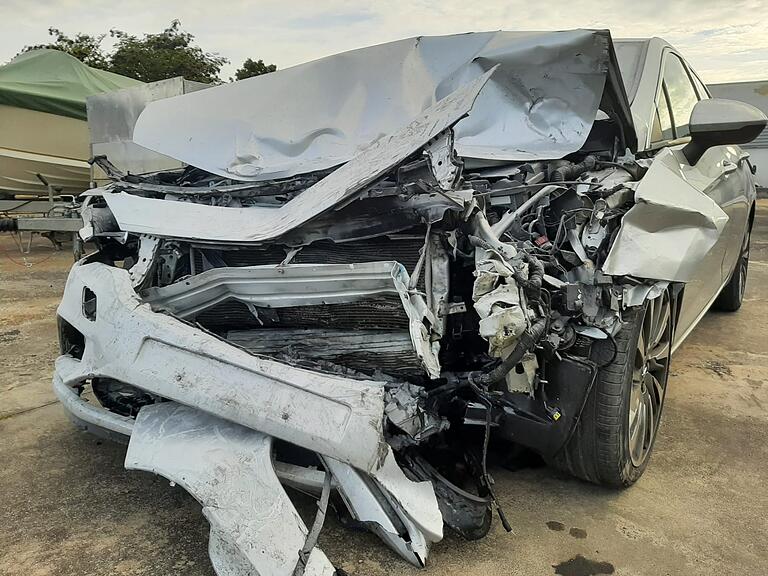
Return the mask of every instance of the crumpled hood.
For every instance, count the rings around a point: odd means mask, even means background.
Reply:
[[[398,129],[432,105],[497,64],[499,68],[477,100],[471,116],[462,120],[455,128],[457,153],[466,159],[516,161],[560,158],[581,148],[587,138],[608,81],[625,137],[630,143],[633,130],[608,31],[577,30],[560,32],[491,32],[433,37],[416,37],[339,54],[269,74],[149,104],[135,125],[134,142],[215,174],[241,181],[269,180],[330,168],[348,161],[373,140]]]

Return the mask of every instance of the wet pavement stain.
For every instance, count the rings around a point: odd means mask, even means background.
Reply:
[[[562,576],[594,576],[599,575],[614,574],[615,570],[614,566],[608,562],[601,562],[594,560],[587,559],[580,554],[568,560],[552,566],[555,570],[555,574]]]
[[[555,521],[549,521],[545,523],[547,524],[546,525],[550,530],[555,531],[564,531],[565,527],[566,526],[562,523]]]
[[[586,530],[580,528],[572,527],[574,528],[570,528],[569,533],[572,537],[579,539],[584,539],[588,536]]]

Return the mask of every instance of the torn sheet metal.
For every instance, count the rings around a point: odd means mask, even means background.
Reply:
[[[147,290],[145,302],[151,304],[155,309],[169,311],[182,318],[188,318],[223,301],[233,299],[258,307],[271,308],[354,302],[362,299],[390,294],[398,295],[409,320],[409,331],[415,352],[428,374],[434,378],[439,377],[440,367],[438,358],[440,342],[432,336],[430,328],[439,325],[434,314],[421,295],[408,290],[409,276],[401,263],[389,261],[352,264],[298,264],[282,266],[265,265],[259,266],[214,268],[171,285]]]
[[[142,235],[139,239],[139,249],[136,263],[130,268],[129,273],[132,283],[135,288],[143,284],[148,275],[152,270],[155,262],[155,258],[160,243],[158,238],[147,235]]]
[[[410,278],[404,267],[400,266],[398,273],[392,277],[409,319],[409,331],[416,355],[422,363],[428,375],[432,378],[438,378],[440,374],[440,364],[439,359],[440,343],[439,338],[433,338],[433,328],[438,326],[436,315],[429,307],[424,297],[416,292],[408,289]]]
[[[679,282],[688,282],[700,267],[701,262],[717,243],[728,221],[728,215],[706,194],[707,188],[700,189],[692,184],[681,171],[681,164],[675,155],[681,152],[667,148],[658,153],[645,176],[637,186],[635,193],[635,204],[622,219],[618,234],[603,266],[603,272],[609,275],[629,275],[641,278]],[[710,186],[716,182],[716,177],[708,179]]]
[[[624,308],[639,306],[643,304],[646,300],[652,300],[662,295],[669,285],[669,282],[662,281],[651,284],[642,284],[634,286],[623,286],[621,303]]]
[[[461,177],[463,165],[462,161],[456,155],[454,143],[454,135],[453,131],[446,131],[437,137],[425,147],[424,151],[429,159],[430,168],[441,190],[447,192],[453,190]]]
[[[384,383],[371,380],[358,380],[302,369],[269,359],[256,357],[188,324],[166,315],[155,313],[135,295],[127,271],[97,263],[74,266],[69,276],[63,300],[58,310],[59,315],[83,334],[87,343],[81,360],[62,355],[56,362],[56,371],[67,386],[95,377],[113,378],[166,398],[201,409],[212,414],[335,458],[369,472],[377,471],[390,450],[383,439]],[[95,320],[89,320],[82,315],[82,294],[86,286],[94,293],[97,303]]]
[[[474,80],[460,87],[428,108],[409,123],[398,130],[375,140],[363,149],[351,160],[300,194],[278,208],[264,207],[239,208],[208,206],[192,203],[170,203],[164,200],[143,198],[138,202],[136,197],[123,193],[104,196],[122,231],[146,233],[153,229],[165,236],[191,237],[211,241],[261,241],[275,238],[295,228],[335,206],[370,184],[421,148],[427,142],[453,125],[470,112],[474,101],[496,68],[492,68]],[[196,224],[190,229],[188,225],[191,220]]]
[[[488,160],[523,161],[560,158],[581,148],[596,117],[606,79],[618,75],[608,30],[574,30],[557,32],[487,32],[433,37],[421,36],[342,53],[280,71],[148,104],[134,128],[134,141],[150,149],[227,178],[246,181],[281,178],[340,165],[356,156],[369,142],[403,127],[404,119],[413,118],[495,65],[500,66],[471,116],[456,128],[456,151],[461,157]],[[626,100],[622,86],[612,88]],[[626,101],[616,108],[628,111]],[[631,118],[624,119],[631,132]]]
[[[273,468],[272,439],[264,434],[212,416],[194,408],[168,402],[142,408],[136,420],[126,456],[124,467],[159,474],[184,488],[202,505],[204,514],[211,526],[209,552],[214,569],[219,576],[241,576],[249,574],[264,576],[292,576],[308,534],[307,528],[282,487]],[[333,565],[318,547],[313,547],[303,576],[333,576],[335,572]]]

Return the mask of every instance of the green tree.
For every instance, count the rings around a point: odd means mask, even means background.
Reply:
[[[110,30],[110,37],[117,39],[111,52],[102,51],[101,45],[107,34],[93,36],[80,33],[71,38],[57,28],[49,28],[49,34],[54,37],[54,42],[25,47],[22,52],[36,49],[47,48],[60,50],[77,58],[87,65],[147,82],[182,76],[189,80],[210,83],[221,82],[219,75],[222,66],[230,61],[218,54],[206,52],[194,43],[194,36],[183,30],[179,21],[175,19],[165,30],[156,34],[144,34],[141,38],[119,30]],[[261,64],[268,72],[270,67],[259,61],[256,65]]]
[[[108,69],[109,65],[108,56],[101,50],[101,44],[106,35],[102,34],[96,36],[80,33],[72,38],[68,36],[58,29],[52,27],[48,29],[49,35],[55,38],[54,42],[24,47],[23,52],[39,49],[55,49],[68,53],[89,66],[101,69]]]
[[[262,58],[255,62],[252,58],[247,58],[242,65],[235,73],[235,80],[240,80],[273,72],[277,70],[277,66],[273,64],[265,64]]]
[[[109,70],[118,74],[149,82],[182,76],[189,80],[210,83],[220,82],[219,73],[223,65],[229,63],[227,59],[216,54],[203,51],[200,47],[193,44],[194,36],[182,30],[180,22],[175,19],[168,28],[157,34],[145,34],[141,39],[118,30],[111,30],[110,35],[118,40],[109,58]]]

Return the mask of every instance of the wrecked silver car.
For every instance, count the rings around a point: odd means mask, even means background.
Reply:
[[[81,236],[97,248],[72,268],[58,313],[62,354],[55,364],[54,387],[63,405],[81,427],[129,441],[125,467],[157,473],[187,489],[202,505],[210,526],[210,557],[218,575],[331,575],[336,569],[316,543],[330,499],[338,498],[354,522],[371,530],[407,562],[424,567],[430,544],[442,539],[444,526],[471,540],[487,534],[495,510],[508,530],[487,466],[489,440],[523,446],[582,479],[624,487],[637,481],[648,463],[663,406],[671,353],[713,302],[735,311],[743,296],[755,195],[750,165],[737,144],[751,140],[765,127],[765,116],[744,104],[713,99],[679,53],[659,39],[613,43],[608,32],[579,30],[553,33],[487,33],[409,39],[337,55],[268,75],[151,103],[133,130],[136,143],[187,163],[187,169],[139,176],[123,173],[105,158],[93,159],[114,181],[89,193]],[[300,518],[283,486],[318,495],[319,511],[311,527]]]

